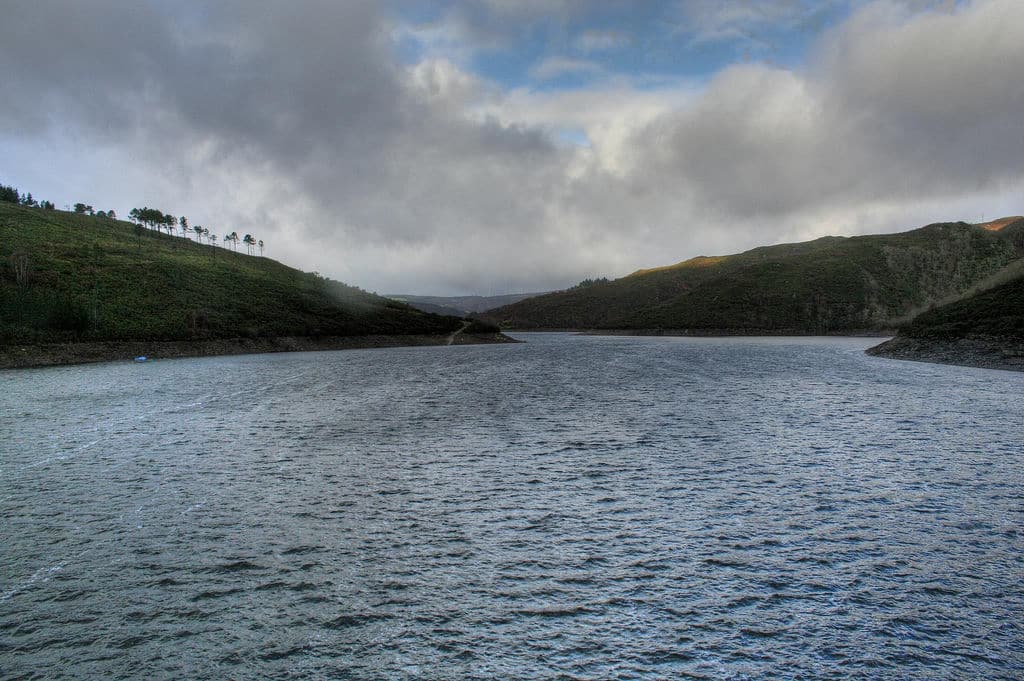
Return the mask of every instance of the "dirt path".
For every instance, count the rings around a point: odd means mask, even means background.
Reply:
[[[470,326],[471,322],[469,321],[463,321],[462,327],[455,331],[449,335],[447,340],[446,345],[452,345],[456,337],[464,331]]]

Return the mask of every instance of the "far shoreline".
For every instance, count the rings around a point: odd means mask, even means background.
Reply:
[[[864,350],[865,354],[880,358],[964,367],[1024,372],[1024,341],[1008,338],[981,336],[945,340],[912,338],[898,335],[893,331],[879,330],[856,330],[829,333],[783,332],[777,331],[743,332],[715,329],[652,330],[554,329],[510,329],[502,330],[512,333],[567,333],[592,336],[667,337],[708,339],[753,338],[877,338],[885,341]]]
[[[756,337],[812,337],[891,338],[897,333],[893,330],[862,330],[858,329],[828,332],[812,331],[792,329],[775,330],[763,329],[742,330],[726,329],[596,329],[574,328],[520,328],[511,327],[502,329],[502,333],[570,333],[580,335],[607,336],[669,337],[716,338]]]
[[[337,336],[309,337],[305,336],[147,341],[92,341],[37,344],[22,344],[16,343],[0,346],[0,370],[51,367],[118,361],[132,361],[137,357],[145,356],[148,360],[272,353],[407,347],[523,343],[502,333],[470,334],[433,334]]]

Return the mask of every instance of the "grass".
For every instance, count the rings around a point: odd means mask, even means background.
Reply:
[[[123,221],[0,203],[0,343],[32,343],[77,340],[170,340],[251,337],[390,334],[443,334],[462,327],[459,318],[424,313],[401,303],[313,274],[305,273],[268,258],[251,256],[140,228]]]
[[[902,334],[909,337],[951,340],[973,336],[989,336],[1024,341],[1024,275],[959,301],[938,307],[920,315],[903,330]]]

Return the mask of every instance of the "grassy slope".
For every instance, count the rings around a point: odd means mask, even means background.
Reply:
[[[809,242],[758,248],[738,255],[693,259],[676,265],[638,272],[617,280],[549,294],[487,312],[482,317],[512,328],[682,329],[735,332],[821,333],[892,328],[921,308],[967,291],[972,285],[1002,270],[1024,254],[1024,221],[995,232],[963,223],[936,224],[901,234],[854,237],[827,237]]]
[[[917,338],[925,338],[946,340],[964,338],[970,336],[992,336],[1024,341],[1024,275],[988,290],[973,295],[965,299],[935,308],[920,315],[902,330],[901,335]]]
[[[27,208],[0,202],[0,342],[24,343],[72,340],[159,340],[300,335],[431,334],[448,333],[461,327],[460,319],[423,313],[406,305],[282,265],[267,258],[255,257],[148,231],[139,236],[131,223],[61,212]],[[18,282],[18,263],[27,263],[28,279]]]

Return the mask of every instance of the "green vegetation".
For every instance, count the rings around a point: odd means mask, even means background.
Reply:
[[[671,266],[641,271],[614,281],[590,281],[568,290],[539,296],[484,313],[483,318],[509,328],[541,328],[667,330],[715,333],[786,333],[811,334],[892,330],[928,307],[962,295],[978,283],[995,276],[1024,256],[1024,219],[994,231],[963,223],[942,223],[899,234],[852,237],[826,237],[809,242],[757,248],[737,255],[710,258],[702,256]]]
[[[901,330],[901,335],[917,338],[942,339],[946,340],[964,338],[971,336],[988,336],[1024,341],[1024,275],[988,290],[983,291],[961,300],[941,306],[921,314]]]
[[[346,336],[376,334],[447,334],[462,328],[461,319],[420,312],[403,303],[377,296],[315,274],[304,273],[269,259],[249,257],[212,245],[180,238],[114,219],[112,215],[89,215],[88,210],[69,212],[30,207],[19,198],[16,202],[0,201],[0,342],[25,344],[79,340],[173,340],[292,336]],[[262,248],[262,243],[247,235],[247,248]],[[188,222],[179,218],[176,222],[184,232]]]

